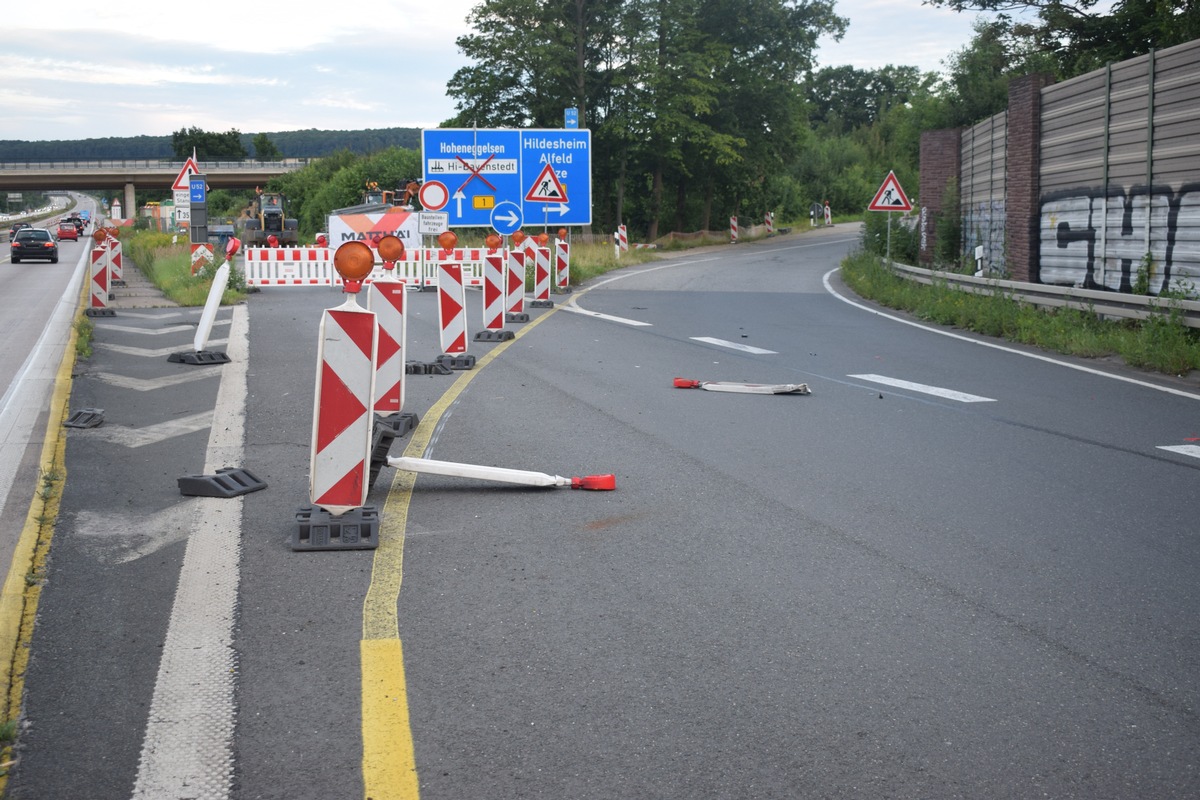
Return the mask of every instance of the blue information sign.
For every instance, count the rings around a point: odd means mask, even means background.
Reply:
[[[197,178],[194,174],[189,179],[190,203],[202,204],[206,202],[206,181],[204,177]]]
[[[520,229],[523,223],[523,216],[521,207],[516,203],[509,201],[502,201],[495,206],[491,218],[491,225],[494,230],[501,235],[509,235]]]
[[[579,226],[591,224],[591,202],[590,131],[585,129],[428,129],[423,131],[422,144],[423,177],[425,181],[438,181],[446,185],[450,198],[445,207],[451,227],[496,227],[496,208],[504,203],[515,204],[524,223],[532,225]],[[499,216],[510,219],[503,211]]]

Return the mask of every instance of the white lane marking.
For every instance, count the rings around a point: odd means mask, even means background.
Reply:
[[[193,415],[139,428],[117,425],[107,425],[90,429],[84,429],[72,435],[85,435],[97,438],[130,448],[136,448],[161,442],[179,436],[196,432],[212,426],[213,416],[212,411],[205,411]]]
[[[1196,458],[1200,458],[1200,446],[1196,445],[1178,445],[1174,446],[1159,446],[1156,448]]]
[[[652,326],[652,324],[647,322],[620,317],[587,310],[570,304],[559,306],[562,310],[599,319],[603,319],[609,321],[634,326]]]
[[[99,342],[94,346],[122,354],[150,358],[162,358],[178,352],[192,351],[192,344],[171,346],[162,348],[145,348]],[[213,340],[208,342],[208,347],[227,344],[229,340]]]
[[[142,328],[131,326],[115,324],[107,324],[102,322],[99,326],[109,331],[113,331],[151,336],[155,336],[183,332],[192,332],[196,331],[196,325],[185,324],[153,329]],[[213,325],[230,325],[230,319],[215,320]]]
[[[234,762],[232,743],[235,725],[234,691],[237,668],[233,639],[239,581],[243,496],[231,498],[195,497],[194,514],[152,699],[133,797],[145,800],[168,797],[201,800],[228,800],[231,794]],[[235,305],[229,351],[231,362],[223,366],[213,419],[203,474],[212,474],[222,467],[239,466],[243,460],[248,361],[248,307]]]
[[[827,292],[843,302],[860,309],[887,319],[941,335],[1008,353],[1040,361],[1102,377],[1124,382],[1170,394],[1200,401],[1200,394],[1188,392],[1075,364],[1038,354],[1000,345],[929,326],[879,311],[875,309],[844,297],[834,290],[829,280],[830,276],[840,268],[836,268],[823,275],[823,283]]]
[[[847,375],[851,378],[873,382],[966,403],[983,402],[996,402],[995,399],[970,394],[949,389],[921,384],[874,374]]]
[[[738,343],[728,341],[711,337],[689,337],[693,340],[707,343],[719,346],[726,347],[744,352],[755,354],[779,354],[775,351],[769,350]]]
[[[202,372],[182,372],[157,378],[145,379],[111,373],[99,372],[91,376],[116,387],[140,391],[150,391],[200,380],[205,380],[211,377],[219,377],[219,372],[214,371]]]

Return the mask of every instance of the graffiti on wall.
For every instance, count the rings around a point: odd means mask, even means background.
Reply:
[[[1040,282],[1131,292],[1147,253],[1150,257],[1149,292],[1156,295],[1167,289],[1193,292],[1200,284],[1200,185],[1192,184],[1176,190],[1156,186],[1149,194],[1144,188],[1107,195],[1102,191],[1070,191],[1042,197],[1040,212]]]
[[[1004,261],[1005,222],[1006,218],[1005,203],[1004,199],[980,201],[966,207],[963,219],[963,249],[965,254],[973,254],[978,246],[983,246],[983,263],[989,269],[1003,267]]]

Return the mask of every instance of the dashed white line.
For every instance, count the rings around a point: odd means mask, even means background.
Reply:
[[[711,337],[689,337],[693,340],[733,349],[753,354],[778,354],[777,351],[773,351]]]
[[[1200,445],[1176,445],[1174,446],[1158,446],[1157,449],[1168,451],[1183,455],[1200,458]]]
[[[615,316],[587,310],[572,304],[565,304],[558,307],[562,310],[577,314],[633,326],[652,326],[652,323]]]
[[[966,403],[985,402],[997,402],[994,398],[984,397],[949,389],[921,384],[874,374],[848,375],[848,377],[886,385]]]

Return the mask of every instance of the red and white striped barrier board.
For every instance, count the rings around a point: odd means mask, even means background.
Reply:
[[[110,281],[123,281],[122,248],[121,240],[115,239],[105,241],[109,251],[109,265]]]
[[[451,250],[425,250],[423,256],[427,263],[438,264],[445,262],[453,262],[461,266],[464,286],[482,286],[484,282],[483,273],[484,257],[489,251],[483,248],[458,248]],[[431,277],[436,276],[436,269],[431,272]]]
[[[108,308],[109,285],[108,250],[103,247],[94,247],[91,252],[90,308]]]
[[[772,235],[774,232],[774,212],[768,211],[765,215],[765,224],[767,235]]]
[[[214,255],[212,245],[207,243],[196,243],[190,245],[191,251],[191,274],[195,275],[207,267],[211,267],[214,263]]]
[[[332,263],[332,251],[328,248],[254,248],[246,249],[244,267],[247,286],[331,286],[336,275]]]
[[[506,311],[510,313],[524,313],[525,279],[526,274],[525,261],[525,253],[519,250],[509,250],[507,256],[507,263],[505,301]]]
[[[467,348],[467,336],[465,312],[465,289],[463,285],[461,264],[445,262],[438,265],[438,305],[441,349],[444,354],[466,353]]]
[[[556,241],[555,246],[555,286],[560,290],[566,290],[569,285],[569,243],[562,241]]]
[[[505,319],[504,295],[505,276],[505,259],[501,250],[489,251],[485,259],[484,267],[483,308],[483,327],[488,330],[503,330]]]
[[[627,231],[627,227],[623,224],[618,226],[616,234],[616,242],[618,254],[628,251],[629,245]]]
[[[533,247],[533,251],[535,259],[534,299],[540,301],[548,301],[550,297],[550,248]]]
[[[736,243],[738,240],[738,222],[736,216],[730,216],[730,236],[731,242]]]
[[[374,416],[371,410],[377,346],[377,322],[375,314],[358,306],[352,296],[341,307],[325,310],[321,321],[315,394],[310,471],[310,498],[313,505],[321,507],[335,517],[364,505],[369,487],[370,450]]]
[[[376,314],[379,329],[376,362],[374,398],[373,411],[385,416],[402,411],[405,397],[406,297],[406,283],[384,279],[372,283],[368,289],[368,308]]]

